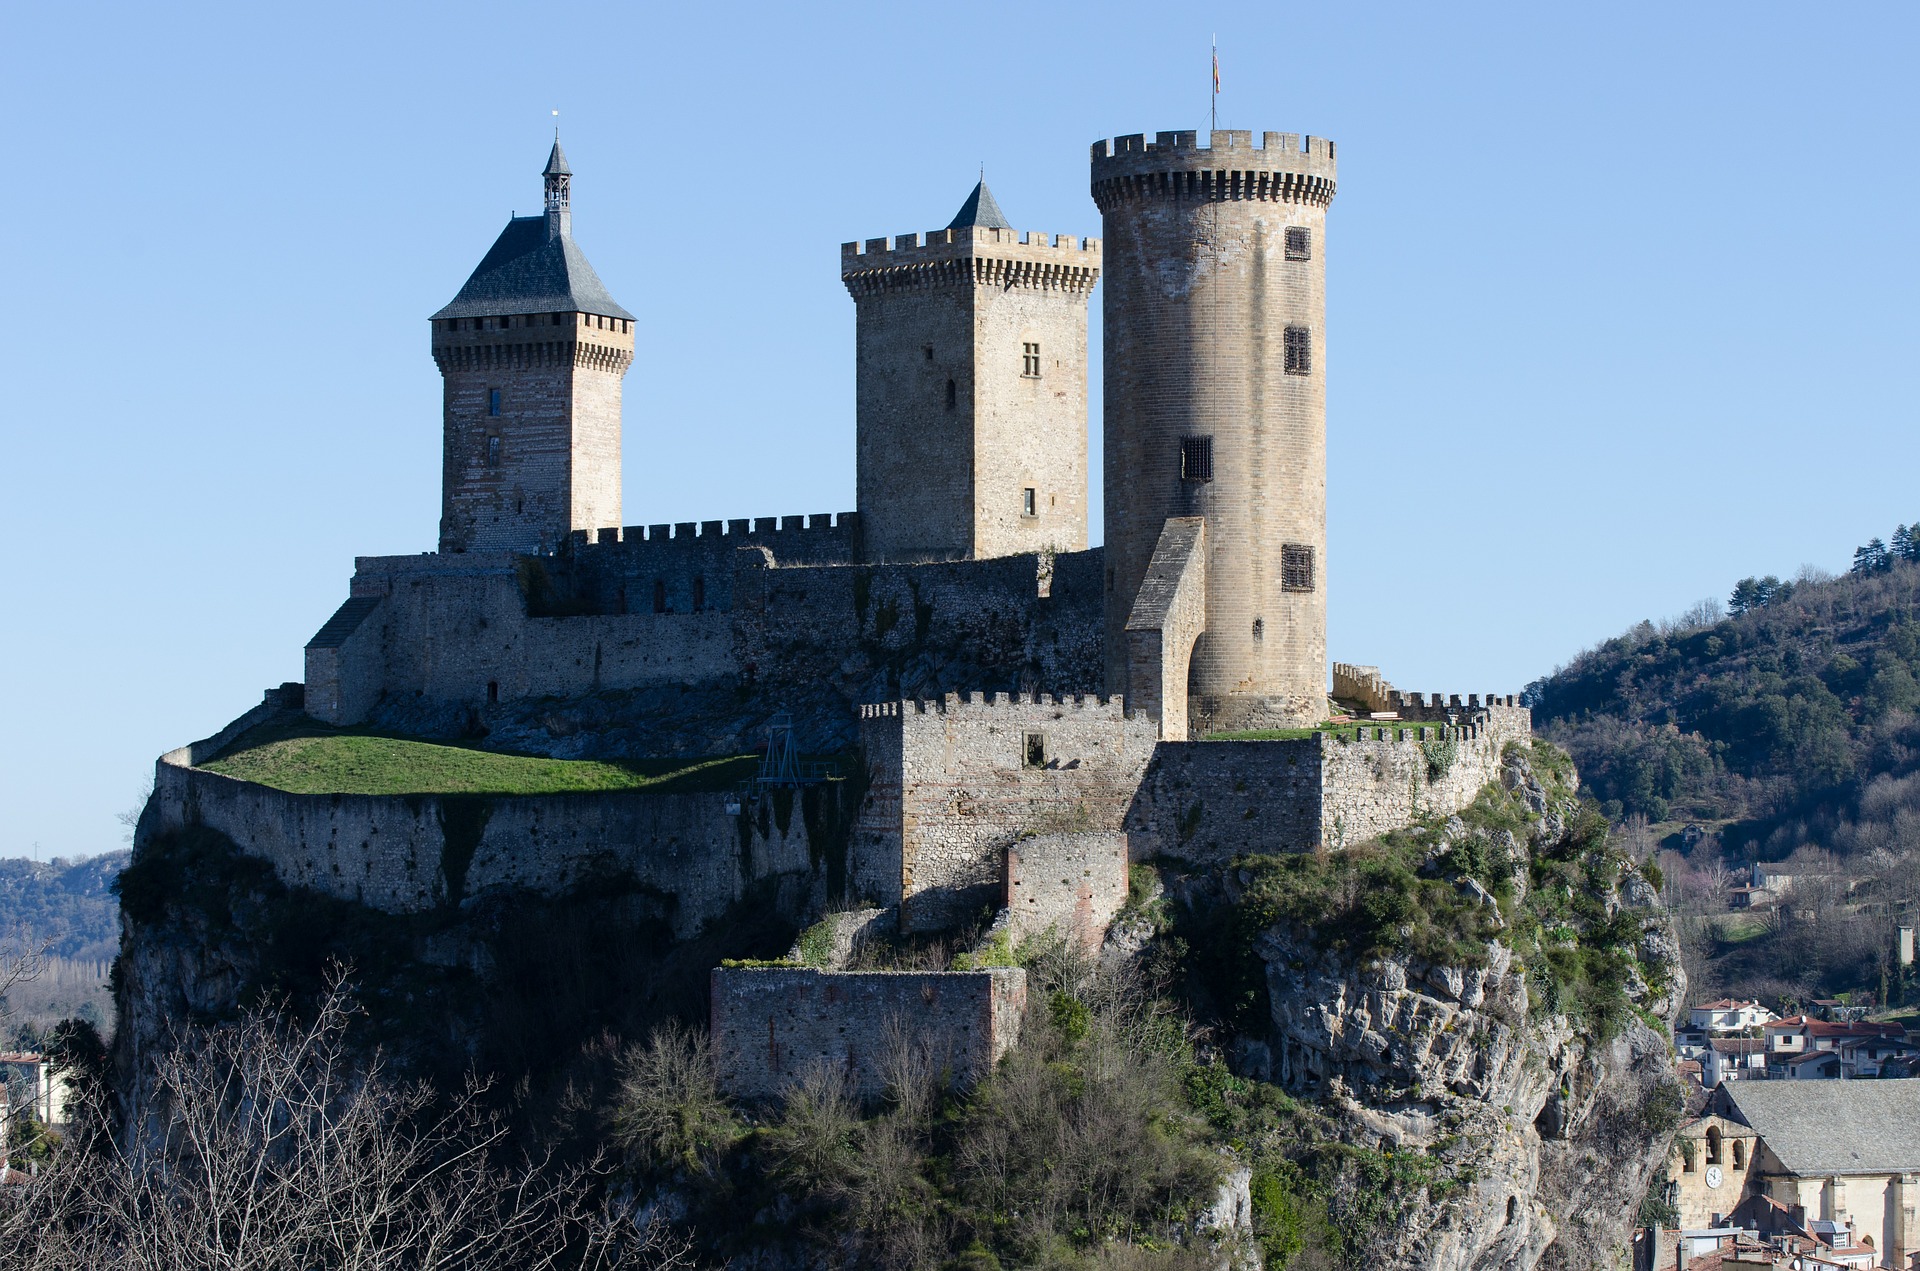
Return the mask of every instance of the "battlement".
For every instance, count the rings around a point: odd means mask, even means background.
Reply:
[[[1086,292],[1094,285],[1100,272],[1101,243],[1100,239],[967,226],[842,244],[842,278],[855,298],[878,291],[902,287],[981,285]]]
[[[771,537],[804,555],[806,545],[827,546],[825,539],[832,538],[835,548],[849,545],[859,526],[859,514],[851,510],[837,514],[821,513],[600,528],[596,531],[576,530],[570,535],[570,546],[576,551],[591,546],[658,546],[664,543],[712,547],[721,537],[729,541],[719,546],[744,546],[749,538],[762,546]],[[812,540],[810,544],[801,543],[802,535]]]
[[[1209,145],[1199,146],[1197,131],[1158,132],[1150,143],[1142,133],[1093,142],[1091,149],[1093,198],[1104,213],[1111,204],[1154,196],[1204,201],[1252,199],[1308,203],[1325,207],[1335,191],[1336,147],[1329,139],[1282,132],[1266,132],[1257,146],[1248,130],[1212,130]]]
[[[1057,699],[1049,693],[972,693],[950,693],[933,700],[906,700],[862,705],[859,709],[862,719],[878,719],[918,715],[947,715],[1031,717],[1037,708],[1054,717],[1068,711],[1083,719],[1105,718],[1120,721],[1145,717],[1141,712],[1127,713],[1122,695],[1067,694]]]
[[[1437,721],[1486,713],[1523,712],[1530,718],[1530,710],[1519,704],[1515,694],[1466,694],[1464,700],[1460,694],[1405,692],[1393,690],[1388,693],[1388,709],[1407,720]]]

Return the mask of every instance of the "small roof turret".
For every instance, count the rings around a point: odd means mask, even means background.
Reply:
[[[1009,229],[1013,228],[985,183],[983,178],[975,187],[947,228],[953,229],[971,226],[984,228]]]
[[[542,176],[571,176],[572,173],[560,144],[558,137],[556,136],[545,168]]]

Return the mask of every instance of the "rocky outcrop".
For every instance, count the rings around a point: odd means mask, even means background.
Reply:
[[[1318,1101],[1345,1142],[1374,1151],[1418,1151],[1436,1166],[1423,1198],[1402,1198],[1397,1220],[1376,1232],[1370,1265],[1449,1270],[1610,1267],[1628,1243],[1640,1196],[1661,1159],[1680,1105],[1664,1018],[1685,988],[1676,938],[1651,889],[1631,870],[1603,897],[1607,914],[1637,914],[1642,929],[1622,994],[1631,1002],[1608,1026],[1585,1024],[1540,1010],[1528,970],[1503,932],[1471,966],[1434,965],[1406,955],[1379,955],[1357,962],[1298,925],[1277,925],[1257,937],[1272,1014],[1267,1035],[1240,1037],[1234,1055],[1242,1071]],[[1550,850],[1572,820],[1571,787],[1544,787],[1522,757],[1509,766],[1507,785],[1532,812],[1532,849]],[[1444,828],[1442,843],[1474,833],[1457,819]],[[1523,886],[1527,856],[1519,854],[1516,871]]]

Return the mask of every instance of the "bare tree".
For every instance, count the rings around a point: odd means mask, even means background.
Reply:
[[[478,1082],[443,1098],[426,1085],[394,1080],[379,1058],[357,1066],[343,1044],[353,1008],[337,979],[310,1023],[293,1023],[262,1009],[232,1026],[186,1034],[156,1060],[142,1099],[117,1133],[87,1135],[90,1150],[62,1150],[27,1188],[21,1202],[0,1212],[0,1271],[39,1271],[82,1266],[110,1271],[256,1271],[283,1268],[348,1271],[532,1269],[689,1266],[689,1240],[626,1214],[592,1206],[587,1174],[523,1158],[504,1165],[506,1128],[485,1106]],[[103,1108],[82,1110],[99,1126]]]

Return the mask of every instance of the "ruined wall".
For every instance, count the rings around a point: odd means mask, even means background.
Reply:
[[[1427,814],[1453,814],[1470,803],[1481,788],[1499,775],[1505,742],[1528,735],[1514,730],[1506,719],[1471,725],[1362,728],[1356,740],[1323,742],[1320,749],[1322,777],[1320,842],[1334,849],[1377,837]]]
[[[1015,939],[1055,932],[1091,949],[1100,947],[1112,918],[1127,904],[1129,850],[1125,832],[1091,831],[1079,833],[1038,835],[1016,841],[1006,849],[1004,902]]]
[[[900,702],[862,708],[862,733],[869,756],[899,754],[899,806],[870,792],[856,824],[853,842],[861,860],[849,870],[856,877],[883,879],[897,867],[903,930],[930,930],[948,926],[1004,901],[1005,850],[1023,836],[1120,830],[1153,750],[1156,727],[1143,714],[1128,715],[1121,699],[1066,698],[1056,701],[1049,695],[951,695],[938,702]],[[875,903],[892,903],[892,894],[873,895]]]
[[[1026,1003],[1025,970],[1004,968],[971,972],[823,972],[807,969],[722,967],[712,971],[710,1029],[720,1088],[736,1098],[774,1098],[818,1066],[843,1069],[860,1097],[876,1097],[885,1091],[884,1061],[891,1042],[925,1046],[936,1070],[950,1069],[957,1084],[971,1085],[1016,1043]]]
[[[533,796],[385,796],[293,794],[188,766],[194,754],[211,756],[205,743],[170,753],[156,765],[155,789],[143,836],[198,824],[224,833],[245,853],[270,863],[282,882],[393,913],[419,912],[517,889],[554,897],[601,879],[623,877],[668,898],[673,928],[680,937],[694,934],[759,880],[782,876],[790,893],[782,899],[796,913],[825,894],[829,845],[810,841],[808,801],[837,798],[837,785],[749,800],[737,814],[726,810],[739,796],[721,792],[665,794],[625,791]]]

